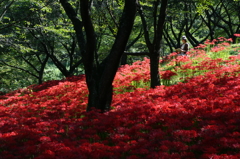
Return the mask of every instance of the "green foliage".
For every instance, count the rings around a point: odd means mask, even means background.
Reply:
[[[203,14],[204,12],[204,11],[209,9],[209,6],[213,5],[213,1],[211,0],[197,0],[200,2],[198,3],[197,4],[197,11],[199,14]]]
[[[51,65],[49,60],[47,66],[44,60],[47,60],[50,53],[54,53],[54,57],[61,59],[61,62],[69,68],[69,60],[66,52],[71,46],[75,37],[73,34],[74,33],[73,26],[71,22],[64,13],[58,2],[50,1],[20,0],[15,2],[14,2],[4,16],[2,23],[3,28],[0,32],[0,41],[2,42],[0,46],[1,58],[0,64],[8,70],[8,74],[4,73],[1,79],[3,82],[2,89],[9,90],[15,89],[46,80],[59,79],[63,77],[63,76],[55,65]],[[75,58],[70,61],[74,64],[78,60],[82,57],[75,55],[71,55]],[[79,54],[77,48],[71,48],[76,50],[75,54]],[[44,66],[46,69],[44,72]]]
[[[77,46],[75,32],[72,24],[58,1],[52,0],[25,0],[9,1],[5,0],[0,2],[0,77],[1,90],[7,91],[32,84],[37,83],[40,77],[43,81],[55,79],[59,79],[64,77],[60,67],[57,67],[52,58],[56,58],[59,64],[69,72],[72,65],[76,64],[81,58],[81,48]],[[211,0],[185,1],[169,0],[167,15],[167,21],[164,27],[164,38],[162,42],[162,54],[170,53],[180,42],[181,35],[189,35],[189,42],[194,46],[204,41],[208,38],[221,37],[232,37],[233,33],[237,30],[239,22],[239,0],[229,1],[225,0],[221,1],[220,0],[212,1]],[[112,0],[110,1],[93,1],[92,6],[91,14],[98,43],[98,51],[99,61],[105,58],[109,52],[115,38],[121,15],[124,4],[124,0]],[[137,13],[135,21],[134,28],[128,42],[128,46],[125,51],[137,52],[147,51],[146,43],[143,35],[141,18]],[[155,0],[139,0],[140,5],[142,6],[146,17],[150,39],[154,36],[154,18],[152,13],[154,5],[157,1]],[[209,57],[214,59],[219,58],[227,59],[228,55],[237,55],[240,48],[236,45],[232,45],[233,50],[226,50],[218,53],[218,55],[214,53],[209,53]],[[79,1],[71,0],[67,1],[74,6],[77,13],[79,13]],[[72,74],[79,74],[84,73],[83,66],[80,64]],[[143,57],[128,56],[128,64],[141,59]],[[174,84],[178,81],[178,77],[174,77],[170,84]],[[168,66],[161,66],[166,70],[173,70]],[[52,55],[44,65],[43,61],[50,55]],[[214,30],[214,35],[210,36],[210,29]],[[43,75],[41,78],[41,70],[43,67]],[[141,82],[138,87],[143,87]],[[133,82],[132,85],[138,85]],[[73,55],[70,56],[72,50]]]
[[[237,44],[232,44],[229,50],[229,54],[232,55],[238,55],[240,52],[240,44],[239,43]]]

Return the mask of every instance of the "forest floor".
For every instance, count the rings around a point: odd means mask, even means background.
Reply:
[[[187,56],[178,56],[174,53],[170,54],[165,61],[161,60],[161,65],[159,69],[161,76],[161,85],[153,89],[149,88],[150,79],[149,74],[149,59],[146,58],[142,61],[120,67],[114,81],[114,92],[111,112],[101,113],[95,110],[86,113],[88,91],[86,85],[84,75],[75,76],[65,79],[48,81],[40,85],[34,85],[0,96],[0,159],[12,159],[16,158],[33,159],[82,159],[136,159],[140,158],[149,159],[176,159],[180,158],[187,159],[201,158],[212,159],[240,159],[240,56],[240,45],[231,45],[227,39],[220,38],[212,42],[208,41],[198,47],[191,50]]]

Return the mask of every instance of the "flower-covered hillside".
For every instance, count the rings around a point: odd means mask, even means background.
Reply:
[[[223,55],[222,51],[226,51],[229,46],[225,46],[223,50],[208,54],[204,48],[199,48],[192,50],[189,56],[171,58],[172,60],[159,69],[163,78],[163,85],[151,90],[147,87],[149,79],[149,59],[129,65],[123,66],[119,69],[114,82],[115,90],[111,111],[103,114],[97,111],[85,112],[88,93],[84,75],[76,76],[60,81],[50,81],[37,86],[33,86],[4,95],[0,97],[0,159],[7,159],[21,158],[28,159],[82,159],[124,158],[135,159],[141,158],[150,159],[160,158],[167,159],[190,158],[204,158],[208,159],[229,158],[234,159],[240,158],[240,69],[240,55],[236,54],[228,57],[224,53],[224,58],[215,58],[216,54]],[[239,48],[235,47],[237,53]]]

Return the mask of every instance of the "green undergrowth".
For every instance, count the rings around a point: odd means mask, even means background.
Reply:
[[[161,64],[160,69],[160,75],[162,71],[167,71],[167,70],[177,73],[169,79],[161,79],[161,85],[169,86],[172,85],[176,84],[180,82],[186,82],[186,80],[195,76],[203,75],[208,72],[212,70],[208,68],[204,69],[198,69],[198,66],[203,65],[211,65],[211,60],[216,60],[217,65],[219,65],[218,67],[224,66],[225,64],[226,63],[220,61],[223,60],[228,60],[230,56],[234,55],[238,55],[240,52],[240,44],[233,44],[229,46],[225,46],[221,51],[215,52],[209,48],[205,48],[205,51],[207,51],[207,57],[209,57],[209,64],[204,58],[198,57],[191,57],[189,61],[177,63],[170,65],[169,64],[171,61],[167,63]],[[138,81],[132,81],[130,85],[126,87],[122,87],[122,91],[118,92],[116,91],[117,94],[128,92],[132,92],[137,88],[142,88],[149,89],[150,85],[150,80],[146,82],[142,80]],[[196,68],[192,69],[191,70],[191,66],[189,69],[181,69],[182,66],[187,66],[185,65],[190,65]],[[240,64],[240,61],[236,61],[234,64],[237,62]]]
[[[146,82],[147,81],[141,80],[139,81],[132,81],[130,84],[130,86],[119,86],[119,88],[114,88],[114,93],[117,94],[122,94],[128,92],[132,92],[137,88],[142,88],[146,90],[148,90],[150,87],[150,80]]]

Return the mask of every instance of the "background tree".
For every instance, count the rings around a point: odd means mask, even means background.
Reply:
[[[30,9],[36,9],[35,6],[29,4],[29,2],[11,1],[11,8],[8,4],[8,9],[5,13],[3,17],[2,26],[0,31],[2,44],[0,48],[1,50],[1,57],[0,64],[3,69],[1,69],[2,75],[1,81],[5,81],[5,85],[1,85],[3,90],[6,85],[7,88],[13,88],[17,86],[23,88],[24,84],[29,85],[33,83],[38,83],[42,83],[43,76],[45,67],[49,57],[42,54],[42,52],[38,50],[38,44],[34,43],[36,41],[32,41],[32,38],[29,38],[29,35],[25,26],[28,22],[27,19],[33,18],[32,13],[34,12]],[[24,10],[24,12],[21,11]]]
[[[138,12],[141,18],[143,26],[144,34],[145,39],[147,47],[149,51],[150,59],[150,64],[151,88],[153,88],[159,85],[160,85],[159,68],[159,60],[161,48],[161,44],[163,33],[164,26],[166,14],[167,4],[168,6],[168,0],[159,0],[155,1],[152,1],[150,5],[145,6],[148,10],[152,11],[153,19],[153,20],[152,24],[148,25],[146,20],[146,16],[144,15],[144,11],[146,12],[146,9],[144,10],[144,7],[141,6]],[[149,30],[151,25],[153,25],[153,35],[150,35],[150,34]],[[159,8],[160,5],[160,10]]]
[[[234,34],[239,32],[240,30],[240,22],[239,24],[240,18],[240,3],[239,1],[229,0],[217,0],[219,1],[215,1],[212,3],[214,4],[209,6],[210,10],[208,10],[209,18],[213,24],[217,26],[215,31],[217,35],[215,36],[220,36],[224,34],[225,37],[228,37],[233,39],[233,42],[236,42],[236,38],[234,35]]]
[[[81,55],[77,43],[76,36],[71,29],[73,26],[58,2],[51,1],[45,2],[38,2],[28,0],[30,1],[19,1],[12,3],[11,7],[8,8],[8,12],[4,14],[2,29],[0,30],[1,36],[2,46],[1,50],[2,56],[0,63],[3,69],[2,80],[12,84],[12,86],[8,84],[1,86],[4,87],[13,88],[22,81],[22,84],[17,87],[23,87],[35,83],[41,83],[45,80],[51,80],[53,79],[67,77],[75,74],[84,73],[81,68],[82,63]],[[11,78],[8,76],[11,72]],[[59,68],[59,72],[55,70]]]

